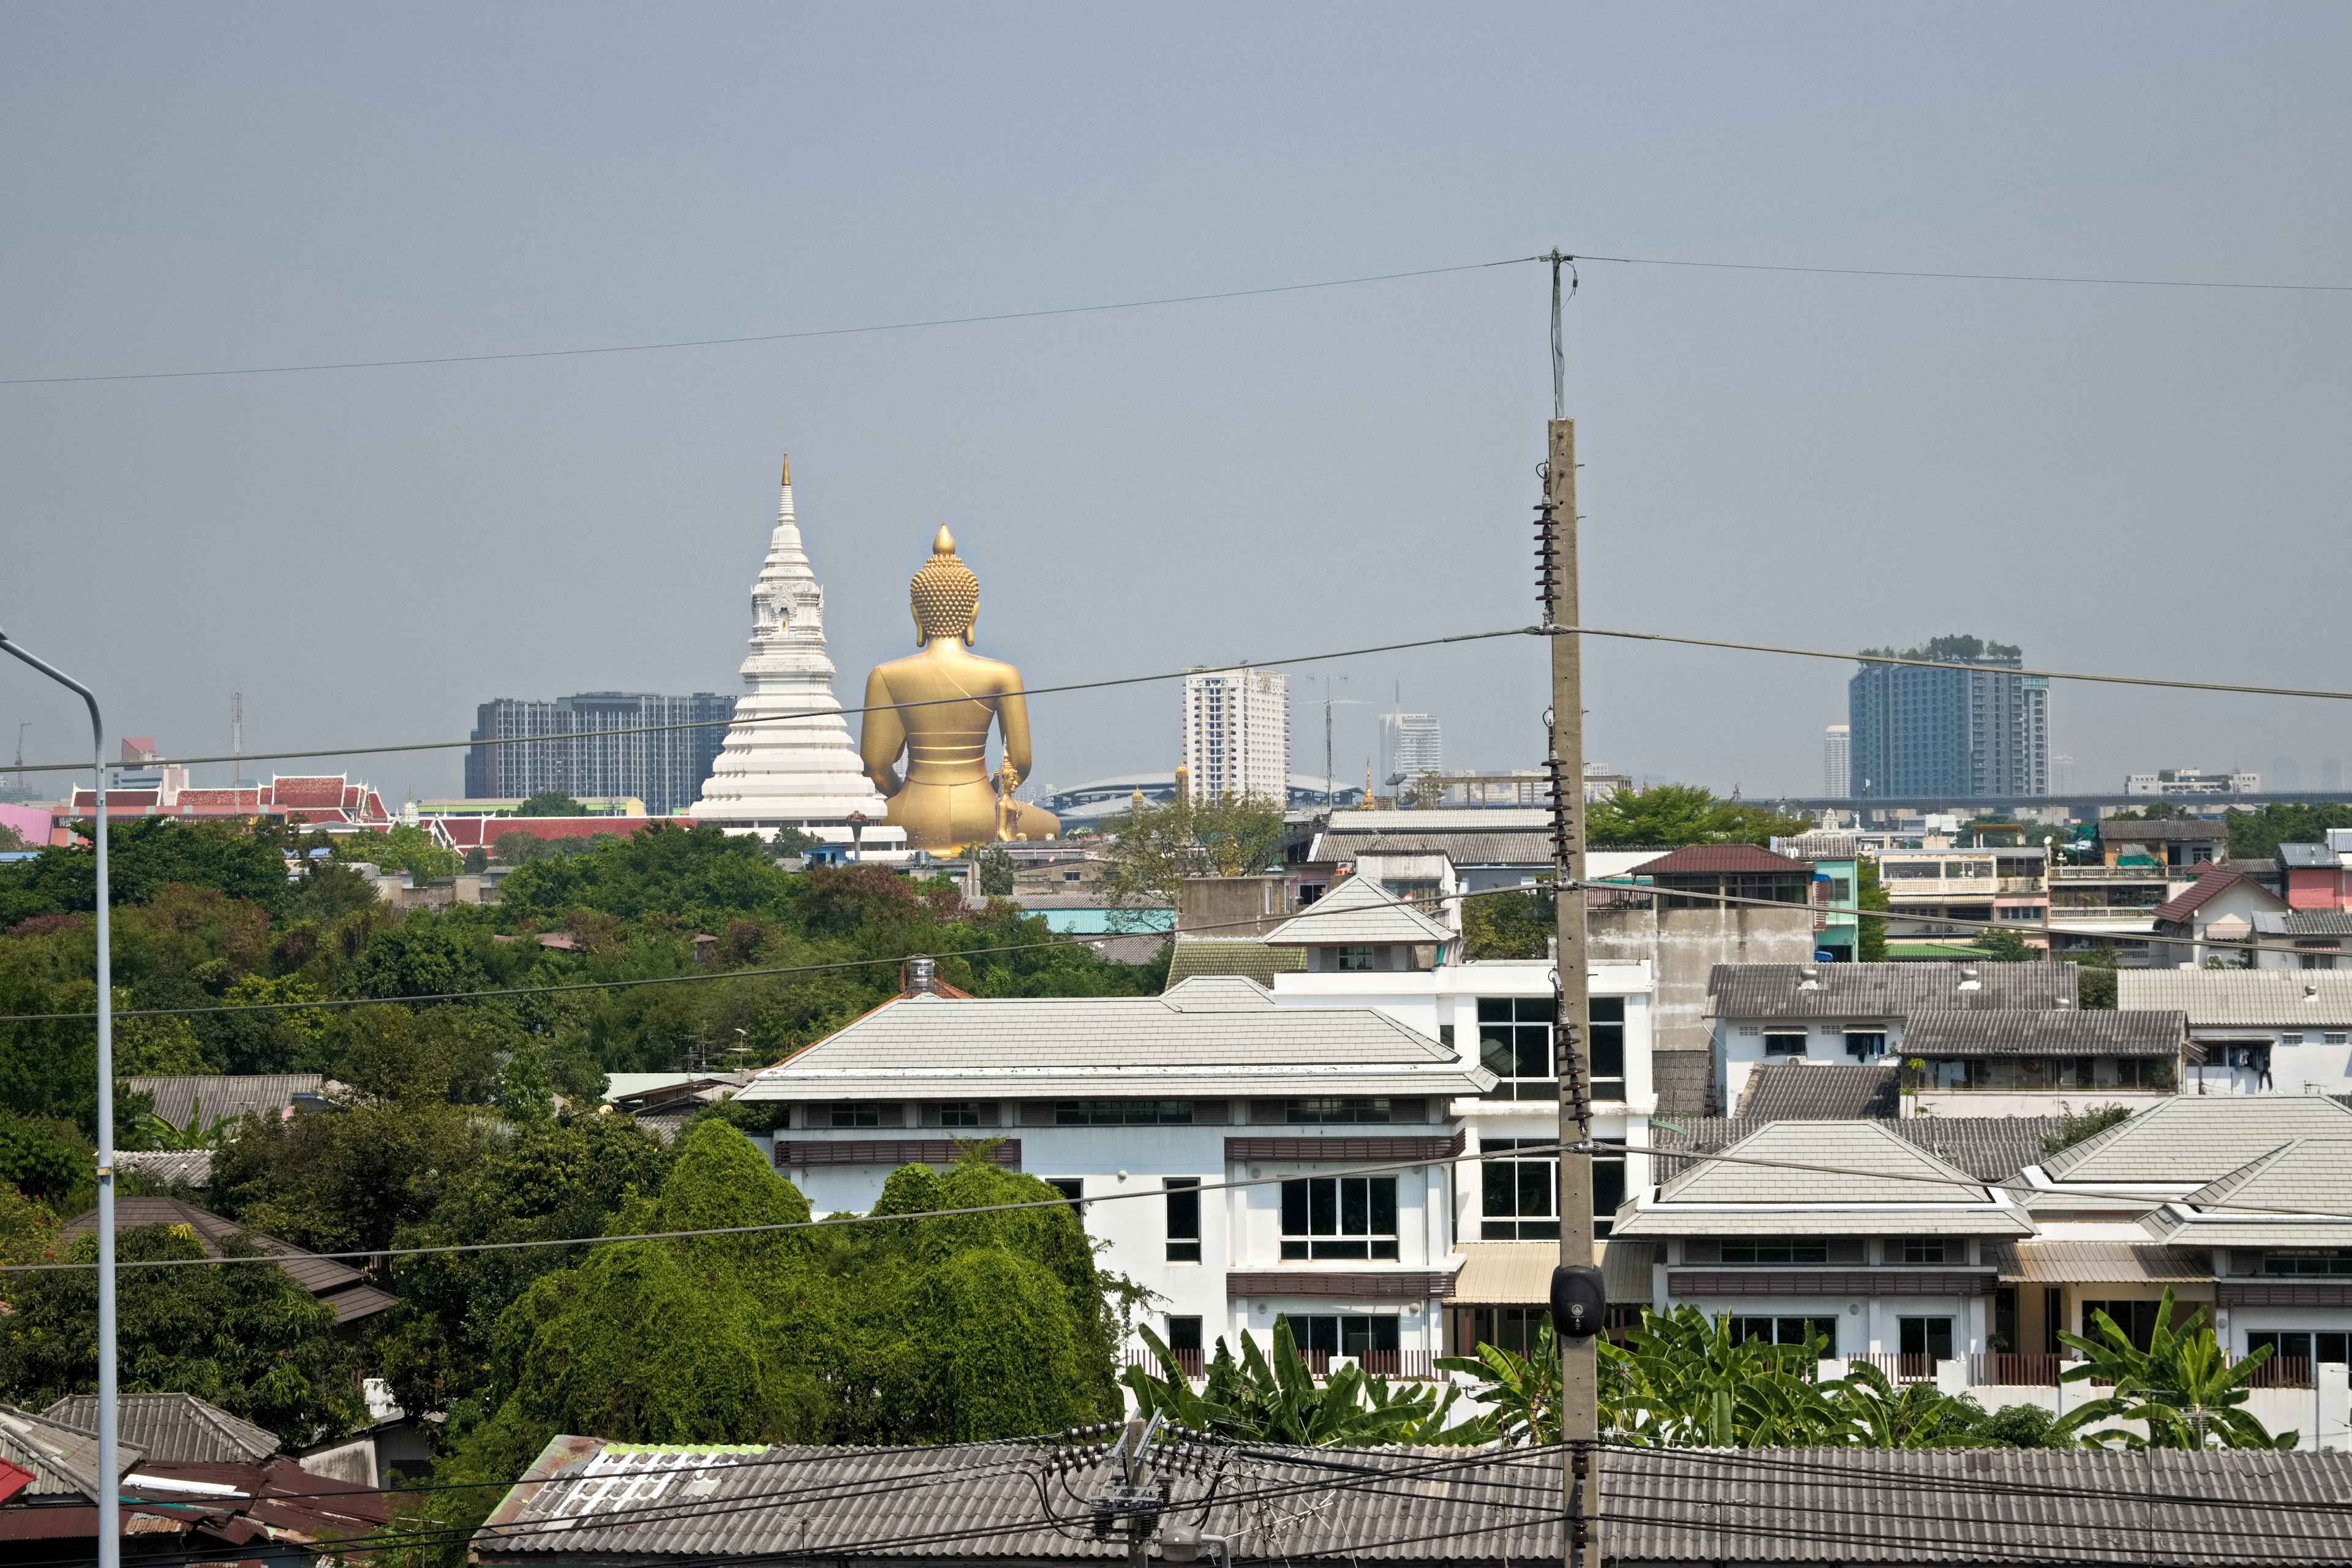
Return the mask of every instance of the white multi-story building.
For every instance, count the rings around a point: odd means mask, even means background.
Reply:
[[[1288,719],[1286,677],[1261,670],[1189,673],[1184,681],[1184,758],[1192,798],[1212,799],[1225,796],[1285,802],[1288,777]]]
[[[2127,774],[2125,792],[2128,795],[2174,796],[2216,795],[2242,795],[2257,794],[2261,791],[2261,774],[2250,772],[2224,772],[2197,769],[2165,769],[2153,773]]]
[[[1444,771],[1442,729],[1439,721],[1430,714],[1398,712],[1381,715],[1383,749],[1388,760],[1387,782],[1393,786]]]
[[[1840,723],[1826,726],[1824,731],[1824,795],[1832,798],[1848,796],[1851,787],[1851,724]]]

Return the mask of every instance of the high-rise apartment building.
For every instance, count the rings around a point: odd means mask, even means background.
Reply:
[[[1832,724],[1824,728],[1824,795],[1833,797],[1845,795],[1851,786],[1851,724]]]
[[[1950,637],[1894,657],[1931,659],[1965,668],[1938,668],[1872,662],[1866,658],[1849,685],[1850,793],[1854,797],[2032,796],[2049,793],[2048,683],[2046,678],[2021,674],[2021,650],[1966,637]]]
[[[1383,749],[1388,760],[1387,782],[1392,785],[1404,784],[1444,770],[1441,722],[1429,714],[1397,712],[1381,715]]]
[[[684,696],[594,691],[551,700],[500,699],[480,705],[466,764],[466,794],[468,798],[520,797],[552,789],[577,796],[636,796],[654,816],[679,814],[694,803],[724,741],[736,700],[707,692]],[[670,725],[695,725],[698,728],[663,729]]]
[[[1264,670],[1189,673],[1184,681],[1184,759],[1192,797],[1198,799],[1226,795],[1286,803],[1288,781],[1288,744],[1286,677]]]

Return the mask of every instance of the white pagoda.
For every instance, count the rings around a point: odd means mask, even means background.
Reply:
[[[766,837],[788,826],[832,842],[848,845],[856,837],[867,850],[903,850],[904,830],[883,824],[887,804],[865,774],[832,683],[835,669],[826,652],[822,616],[824,593],[813,572],[797,527],[787,458],[783,470],[779,514],[765,563],[752,590],[754,626],[741,675],[747,692],[737,703],[723,747],[690,815],[698,820]],[[866,819],[853,835],[853,816]]]

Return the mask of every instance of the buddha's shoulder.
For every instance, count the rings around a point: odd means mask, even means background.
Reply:
[[[961,681],[969,685],[976,679],[1013,688],[1021,682],[1018,669],[1013,665],[963,651],[945,656],[926,650],[875,666],[871,677],[887,681],[895,676],[917,677],[936,675],[943,671],[951,672]]]

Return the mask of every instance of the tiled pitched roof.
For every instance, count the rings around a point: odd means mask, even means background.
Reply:
[[[2058,1136],[2063,1123],[2056,1117],[1942,1117],[1906,1118],[1885,1123],[1895,1134],[1977,1179],[2002,1183],[2045,1157],[2044,1136]],[[1660,1151],[1689,1150],[1689,1153],[1661,1153],[1655,1168],[1662,1180],[1695,1164],[1696,1157],[1729,1147],[1762,1123],[1727,1118],[1675,1115],[1668,1125],[1654,1120],[1646,1137],[1650,1144]]]
[[[1897,1067],[1894,1064],[1770,1062],[1760,1065],[1749,1074],[1738,1112],[1739,1118],[1757,1122],[1789,1120],[1831,1120],[1860,1117],[1894,1118],[1900,1105]]]
[[[1839,1121],[1777,1122],[1759,1127],[1720,1152],[1763,1163],[1715,1160],[1704,1162],[1662,1184],[1662,1202],[1739,1205],[1828,1202],[1894,1205],[1985,1202],[1985,1185],[1906,1142],[1881,1121],[1851,1120]],[[1789,1166],[1833,1165],[1843,1172],[1868,1172],[1867,1181]]]
[[[2352,1027],[2352,971],[2312,970],[2151,969],[2117,972],[2118,1005],[2121,1008],[2177,1010],[2186,1014],[2190,1028],[2235,1026],[2342,1029]]]
[[[1328,833],[1318,836],[1312,856],[1315,860],[1351,860],[1363,855],[1444,855],[1456,867],[1479,866],[1549,867],[1553,859],[1549,836],[1541,832],[1433,832],[1413,833],[1392,831],[1376,835]]]
[[[2352,1224],[2352,1134],[2335,1139],[2297,1138],[2189,1194],[2182,1203],[2202,1208],[2277,1209],[2316,1212],[2341,1211]]]
[[[1131,1098],[1320,1095],[1450,1098],[1483,1092],[1494,1080],[1483,1068],[1464,1068],[1453,1050],[1370,1007],[1277,1009],[1266,989],[1244,978],[1203,976],[1188,980],[1157,996],[945,1000],[925,995],[894,999],[752,1079],[740,1100],[967,1098],[983,1093],[1019,1099],[1093,1094]]]
[[[1177,936],[1174,942],[1166,983],[1171,986],[1195,977],[1238,975],[1271,987],[1275,973],[1304,970],[1306,952],[1299,948],[1273,948],[1257,939]]]
[[[2340,866],[2338,852],[2325,844],[2305,843],[2286,843],[2279,846],[2276,854],[2277,863],[2289,868],[2314,868],[2335,869]]]
[[[1611,1563],[1871,1563],[1885,1568],[1969,1568],[2025,1562],[2147,1568],[2313,1568],[2352,1561],[2352,1453],[1974,1448],[1695,1449],[1626,1447],[1608,1453],[1606,1552]],[[651,1563],[793,1557],[858,1564],[925,1558],[945,1562],[1120,1563],[1130,1550],[1122,1531],[1097,1539],[1075,1503],[1040,1500],[1038,1446],[1003,1443],[919,1449],[798,1447],[626,1449],[594,1437],[556,1436],[471,1539],[472,1557],[483,1564]],[[1566,1545],[1557,1449],[1285,1449],[1260,1443],[1240,1452],[1238,1476],[1170,1475],[1174,1518],[1210,1535],[1244,1541],[1253,1562],[1505,1566],[1561,1562]],[[1113,1462],[1097,1459],[1069,1473],[1068,1497],[1099,1496],[1113,1479]]]
[[[318,1257],[264,1233],[246,1229],[225,1218],[173,1198],[131,1196],[118,1200],[115,1214],[117,1232],[154,1225],[186,1226],[210,1258],[225,1256],[221,1243],[231,1235],[243,1235],[248,1242],[276,1259],[289,1276],[334,1310],[340,1324],[384,1311],[397,1303],[394,1297],[364,1282],[364,1275],[339,1262]],[[61,1228],[60,1238],[68,1240],[96,1229],[97,1214],[93,1209],[75,1217]]]
[[[2077,999],[2078,966],[2069,963],[1965,963],[1953,962],[1800,964],[1783,963],[1716,964],[1710,972],[1709,991],[1716,1016],[1727,1019],[1899,1019],[1927,1009],[2045,1008],[2074,1005]]]
[[[2116,1011],[2064,1009],[2046,1010],[2006,1009],[1956,1010],[1930,1009],[1908,1015],[1901,1045],[1906,1057],[1951,1058],[2069,1056],[2176,1058],[2186,1037],[2186,1018],[2182,1013],[2147,1010]]]
[[[2156,843],[2227,841],[2229,826],[2223,822],[2193,818],[2168,818],[2147,820],[2108,819],[2098,823],[2098,837],[2105,843]]]
[[[204,1463],[258,1463],[279,1449],[278,1436],[187,1393],[125,1394],[119,1398],[120,1439],[139,1448],[146,1461]],[[43,1413],[46,1419],[85,1430],[96,1429],[98,1399],[92,1394],[74,1394],[59,1399]]]
[[[2208,901],[2231,887],[2243,884],[2275,902],[2278,897],[2242,872],[2210,868],[2188,889],[2157,909],[2153,917],[2158,921],[2185,921]]]
[[[2252,920],[2258,936],[2352,936],[2352,913],[2328,910],[2258,910]]]
[[[177,1128],[186,1128],[199,1109],[205,1127],[222,1119],[239,1120],[250,1110],[274,1116],[292,1108],[299,1098],[321,1094],[326,1079],[320,1074],[255,1075],[251,1074],[138,1076],[127,1080],[132,1092],[152,1096],[154,1113]]]
[[[1710,1117],[1714,1110],[1714,1081],[1712,1051],[1705,1049],[1654,1049],[1652,1054],[1653,1085],[1658,1098],[1659,1114],[1695,1117]]]
[[[93,1432],[64,1426],[48,1417],[0,1404],[0,1458],[30,1471],[34,1478],[20,1495],[30,1497],[90,1496],[95,1490],[99,1450]],[[116,1453],[116,1476],[131,1469],[142,1457],[137,1446],[119,1439]]]
[[[2040,1162],[2044,1174],[2053,1180],[2093,1187],[2118,1184],[2171,1184],[2215,1181],[2294,1138],[2352,1139],[2352,1110],[2326,1097],[2300,1095],[2212,1096],[2184,1095],[2169,1098]]]
[[[1391,894],[1371,878],[1358,876],[1340,881],[1320,899],[1263,937],[1271,945],[1426,945],[1452,941],[1455,934],[1450,928]]]
[[[1811,865],[1751,845],[1698,845],[1681,847],[1632,868],[1628,875],[1638,877],[1736,874],[1778,874],[1811,877]]]

